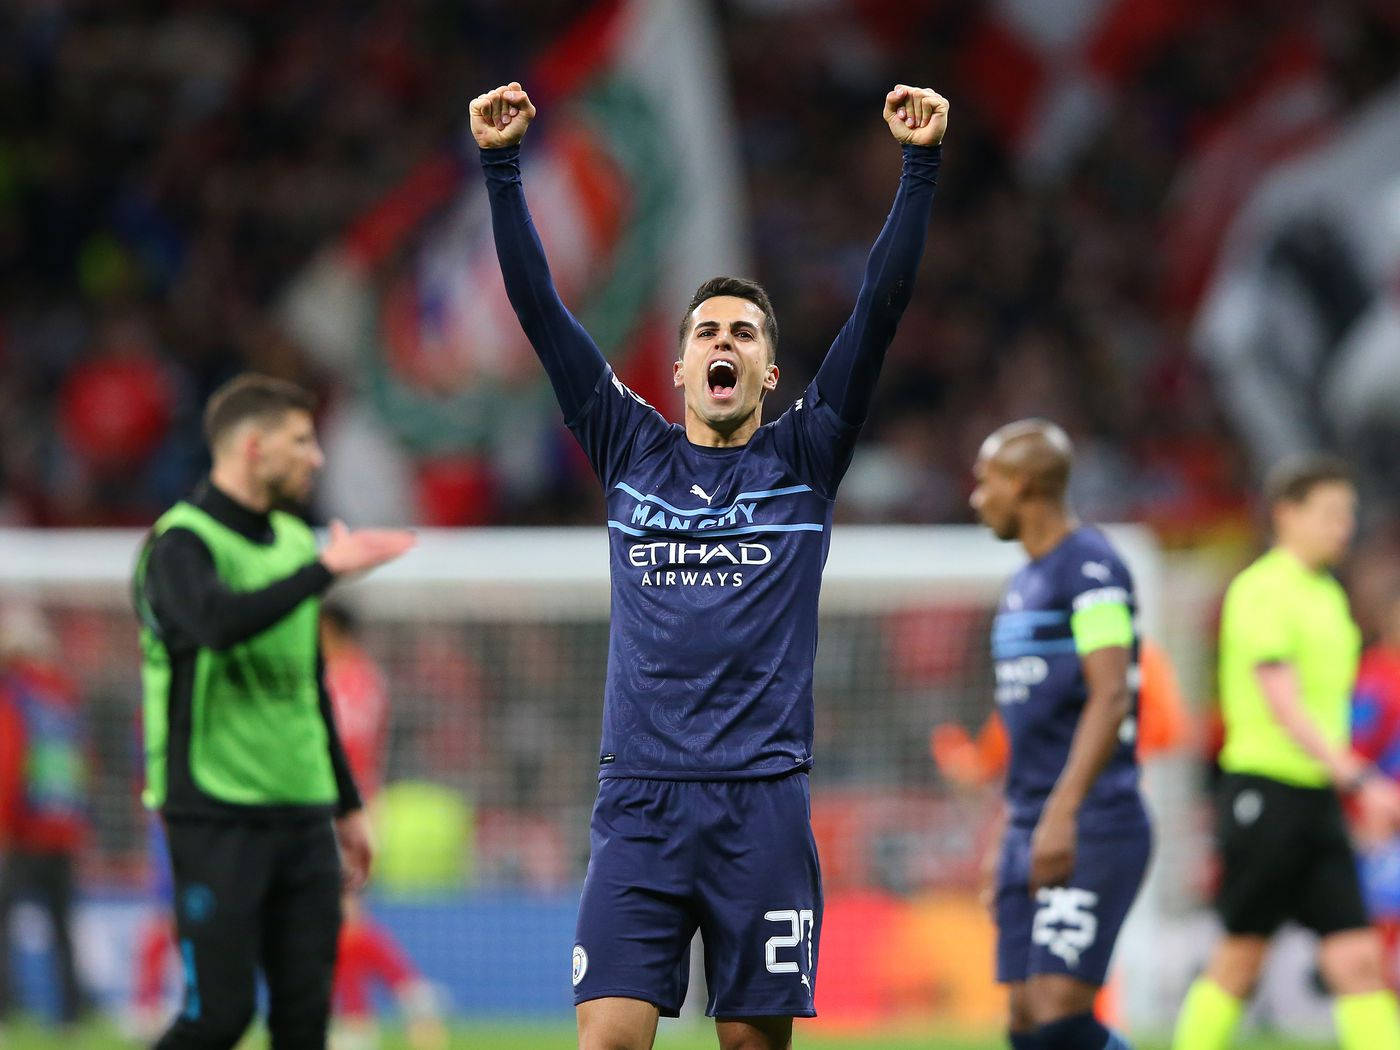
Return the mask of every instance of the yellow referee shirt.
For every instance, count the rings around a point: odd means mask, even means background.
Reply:
[[[1325,767],[1299,747],[1275,719],[1255,678],[1255,668],[1262,663],[1281,662],[1292,665],[1299,685],[1301,703],[1333,748],[1349,746],[1351,698],[1360,652],[1360,632],[1351,617],[1345,591],[1329,571],[1312,572],[1291,553],[1276,547],[1248,567],[1229,585],[1222,612],[1220,643],[1220,696],[1226,736],[1219,763],[1225,771],[1259,775],[1300,787],[1324,787],[1332,781]]]

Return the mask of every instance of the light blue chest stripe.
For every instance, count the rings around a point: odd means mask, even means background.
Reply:
[[[741,528],[725,529],[681,529],[677,530],[663,529],[638,529],[614,520],[608,520],[608,527],[638,537],[675,535],[699,538],[722,536],[733,536],[758,533],[775,533],[808,531],[823,532],[826,525],[819,523],[777,524],[754,525]]]
[[[998,612],[994,618],[994,625],[1020,626],[1024,625],[1055,624],[1069,621],[1070,613],[1066,610],[1028,610],[1026,611],[1006,611]]]
[[[734,511],[742,500],[763,499],[812,491],[808,485],[798,485],[774,489],[740,493],[731,505],[723,509],[712,508],[708,506],[688,510],[678,508],[652,494],[643,494],[625,483],[620,482],[614,487],[624,492],[641,502],[654,504],[679,515],[691,516],[706,515],[721,517]]]
[[[1077,652],[1074,638],[1067,639],[1008,641],[1004,642],[992,641],[992,655],[995,660],[1019,658],[1025,656],[1043,656],[1072,654]]]

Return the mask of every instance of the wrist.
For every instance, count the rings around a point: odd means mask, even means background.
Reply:
[[[1362,774],[1370,764],[1353,752],[1345,748],[1333,753],[1325,763],[1334,785],[1340,790],[1346,785],[1362,778]]]
[[[1370,780],[1379,775],[1379,771],[1374,766],[1367,763],[1357,763],[1351,771],[1346,775],[1334,780],[1334,784],[1338,793],[1344,796],[1350,796],[1355,794]]]

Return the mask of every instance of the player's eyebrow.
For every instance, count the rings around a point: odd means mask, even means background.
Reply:
[[[758,328],[750,322],[743,320],[736,320],[729,323],[730,331],[746,330],[757,335]],[[694,330],[698,332],[718,329],[722,326],[719,321],[710,319],[696,323]]]

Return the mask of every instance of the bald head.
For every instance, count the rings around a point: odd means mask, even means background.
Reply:
[[[1032,537],[1037,533],[1036,522],[1044,523],[1048,516],[1063,519],[1066,514],[1064,505],[1072,458],[1072,445],[1063,430],[1047,420],[1029,419],[1008,424],[998,429],[983,442],[974,469],[976,484],[970,502],[981,521],[1001,540],[1024,539],[1029,525]]]
[[[1062,501],[1066,491],[1071,468],[1073,449],[1069,438],[1058,425],[1044,419],[1026,419],[1007,424],[997,430],[983,442],[978,459],[1009,474],[1018,475],[1026,480],[1026,495]]]

